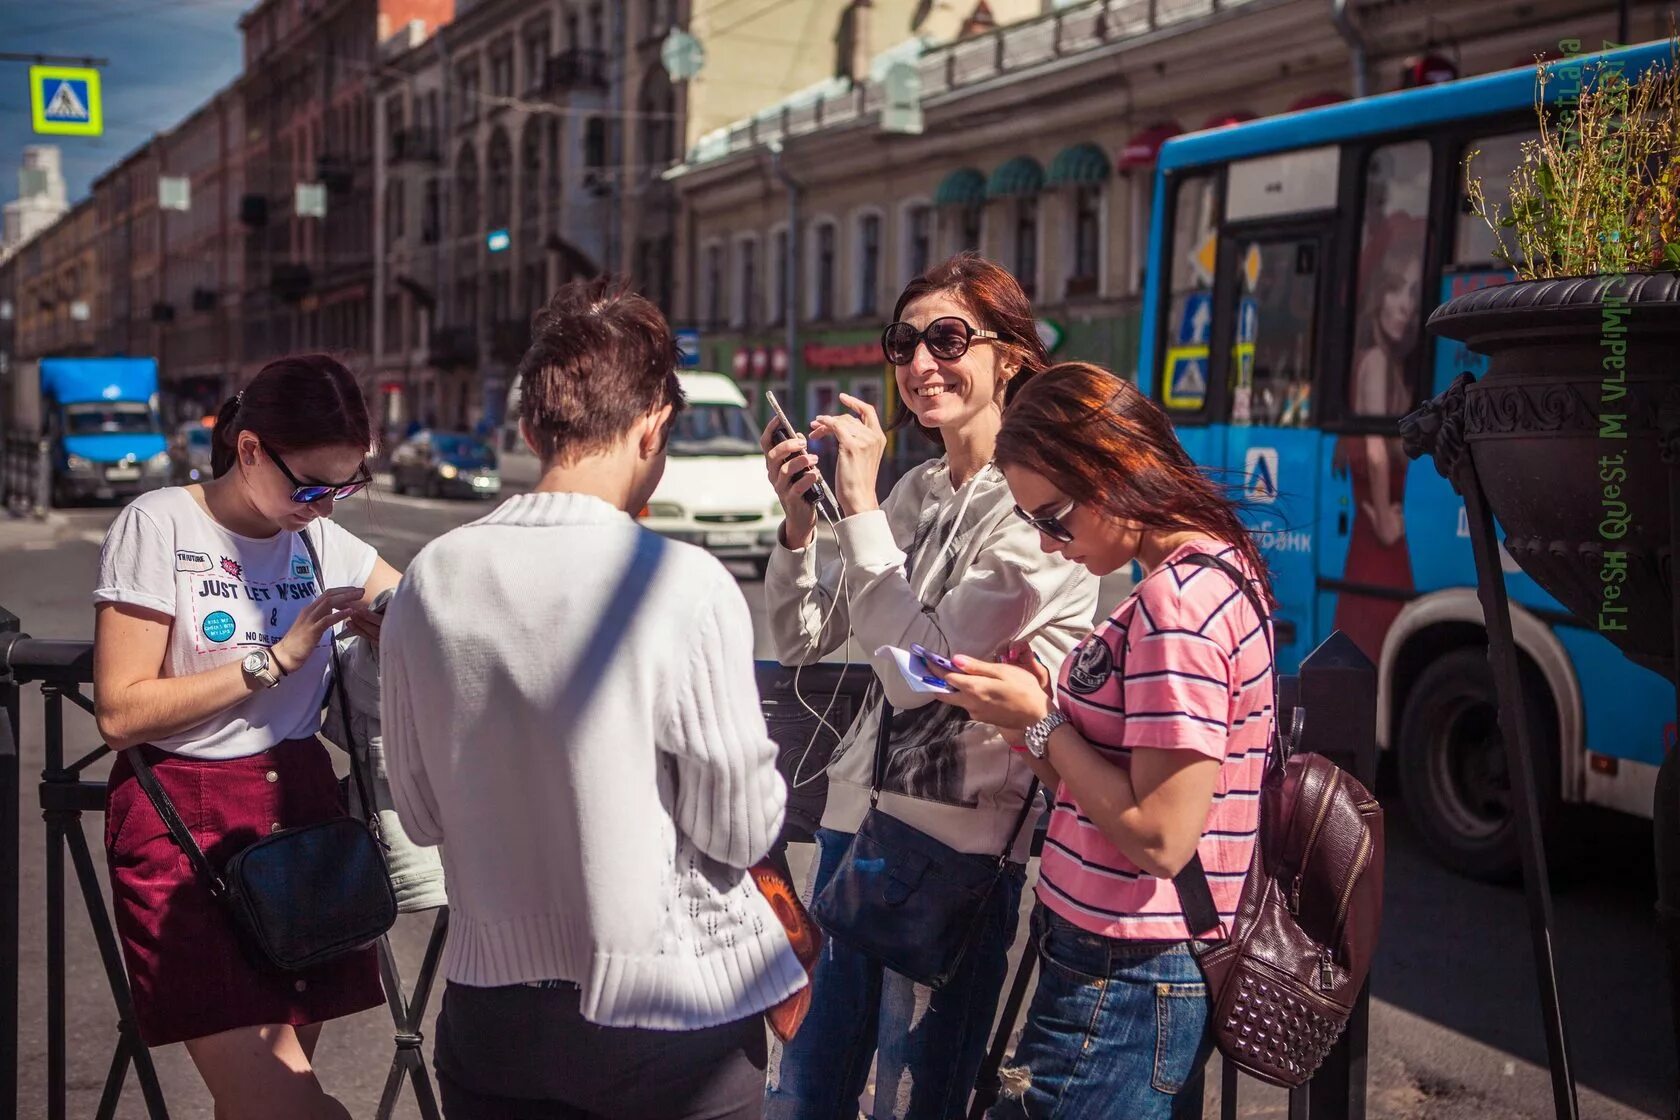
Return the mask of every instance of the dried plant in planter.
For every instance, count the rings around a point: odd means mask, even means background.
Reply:
[[[1581,86],[1578,103],[1562,112],[1549,111],[1544,100],[1547,83],[1557,80],[1559,67],[1537,69],[1536,104],[1539,138],[1523,143],[1521,161],[1511,174],[1509,210],[1487,200],[1481,180],[1473,174],[1474,151],[1464,161],[1470,207],[1491,227],[1500,245],[1495,256],[1525,280],[1633,272],[1680,271],[1680,64],[1672,53],[1668,64],[1652,66],[1631,81],[1619,69],[1601,64],[1580,64]]]

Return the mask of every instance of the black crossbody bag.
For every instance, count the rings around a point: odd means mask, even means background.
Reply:
[[[870,808],[849,845],[840,868],[814,901],[811,914],[830,935],[871,957],[893,971],[937,990],[952,979],[976,935],[987,903],[1007,867],[1009,855],[1036,801],[1039,785],[1035,777],[1009,836],[997,858],[961,852],[878,809],[878,803],[887,770],[892,709],[883,699],[870,799]]]
[[[398,906],[390,883],[364,766],[367,752],[354,741],[346,743],[366,821],[347,815],[276,832],[257,840],[231,857],[219,875],[180,817],[144,756],[137,749],[128,755],[137,779],[178,844],[214,896],[225,905],[253,961],[286,971],[305,970],[371,945],[393,928]],[[349,710],[336,643],[332,643],[333,679],[344,712]],[[311,560],[320,592],[327,588],[316,548],[306,532],[300,533]]]

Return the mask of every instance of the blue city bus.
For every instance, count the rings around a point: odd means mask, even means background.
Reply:
[[[1172,139],[1159,152],[1138,369],[1139,384],[1169,411],[1191,456],[1241,487],[1275,584],[1280,665],[1286,672],[1336,628],[1348,634],[1379,667],[1378,739],[1394,758],[1410,817],[1437,857],[1465,875],[1498,880],[1519,872],[1510,799],[1464,506],[1429,462],[1408,463],[1397,438],[1397,419],[1482,362],[1456,342],[1430,337],[1422,325],[1432,309],[1454,295],[1513,279],[1486,224],[1467,209],[1465,157],[1491,200],[1503,200],[1524,141],[1536,136],[1536,73],[1532,67],[1352,101]],[[1675,737],[1675,689],[1663,678],[1626,660],[1609,641],[1575,620],[1505,556],[1505,571],[1533,714],[1546,745],[1536,767],[1545,819],[1553,835],[1564,803],[1594,803],[1650,817],[1655,770]],[[1551,62],[1546,99],[1568,98],[1597,64],[1619,65],[1628,77],[1670,57],[1667,43]]]

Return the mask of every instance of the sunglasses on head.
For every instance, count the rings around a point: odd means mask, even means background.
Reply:
[[[962,318],[955,316],[946,316],[934,320],[921,330],[904,321],[894,322],[885,328],[881,337],[883,353],[889,363],[900,366],[909,364],[913,359],[918,345],[925,340],[931,355],[942,360],[953,360],[963,357],[974,339],[997,339],[1001,337],[997,332],[975,328]]]
[[[290,497],[293,502],[301,504],[312,504],[330,496],[337,500],[343,500],[362,490],[371,480],[364,469],[354,478],[344,483],[334,484],[304,483],[297,478],[278,454],[263,444],[261,448],[294,487]]]
[[[1061,543],[1070,543],[1074,538],[1073,533],[1066,528],[1061,519],[1069,515],[1078,503],[1070,501],[1052,514],[1038,515],[1031,514],[1016,503],[1013,507],[1014,514],[1041,533]]]

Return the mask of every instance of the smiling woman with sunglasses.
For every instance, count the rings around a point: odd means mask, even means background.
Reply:
[[[331,760],[318,740],[333,628],[343,621],[376,641],[380,616],[362,606],[400,577],[373,549],[330,521],[335,502],[356,493],[370,481],[365,459],[371,438],[367,406],[350,372],[328,356],[300,356],[273,361],[221,409],[212,435],[212,480],[143,494],[120,513],[107,533],[96,592],[95,682],[99,731],[119,754],[109,778],[106,841],[115,913],[142,1039],[150,1046],[183,1042],[215,1099],[217,1116],[348,1117],[313,1076],[312,1058],[323,1023],[383,1002],[376,956],[371,948],[298,973],[259,967],[241,950],[230,915],[188,865],[135,776],[132,755],[140,753],[213,864],[218,865],[257,837],[345,814]]]
[[[801,438],[781,442],[764,433],[770,473],[787,513],[783,544],[771,557],[766,582],[771,634],[784,664],[812,662],[854,638],[864,651],[920,645],[933,654],[1027,643],[1055,666],[1090,625],[1097,582],[1073,564],[1040,551],[1037,534],[1013,517],[1005,479],[991,463],[1006,400],[1048,363],[1026,295],[1006,269],[973,254],[961,254],[909,284],[880,340],[907,417],[943,446],[946,454],[905,474],[882,503],[876,500],[877,475],[887,437],[873,408],[847,396],[848,415],[816,418],[812,431],[832,437],[839,448],[835,489],[844,516],[835,529],[838,550],[814,543],[814,513],[801,496],[816,476],[797,477],[814,463]],[[781,1057],[766,1101],[770,1120],[853,1119],[873,1055],[876,1062],[874,1120],[940,1120],[963,1113],[1006,973],[1031,831],[1021,825],[1032,776],[996,729],[908,689],[890,658],[875,658],[878,686],[834,753],[812,890],[820,893],[851,862],[847,852],[870,810],[884,699],[892,705],[878,811],[949,850],[952,865],[996,870],[1002,852],[1008,864],[972,926],[962,949],[948,980],[935,991],[834,936],[816,968],[810,1014]],[[818,567],[817,550],[838,557]]]

